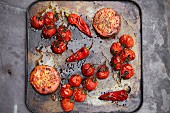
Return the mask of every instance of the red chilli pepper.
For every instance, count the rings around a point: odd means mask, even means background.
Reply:
[[[82,48],[78,50],[78,51],[74,53],[69,57],[66,59],[66,62],[73,62],[84,59],[85,58],[90,54],[89,49],[85,47],[82,47]]]
[[[128,94],[126,90],[119,90],[121,91],[109,92],[104,94],[99,97],[98,99],[102,100],[113,101],[123,101],[127,99],[128,98]]]
[[[77,26],[79,30],[86,34],[90,37],[92,37],[91,34],[90,30],[88,26],[84,20],[79,16],[75,14],[70,14],[68,17],[68,21],[69,23]]]
[[[92,48],[93,42],[92,43],[89,47],[83,47],[76,52],[74,53],[66,59],[66,62],[73,62],[81,60],[87,57],[90,53],[90,51],[88,51]]]

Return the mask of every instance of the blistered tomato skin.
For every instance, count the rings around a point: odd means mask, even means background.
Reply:
[[[88,63],[84,64],[81,68],[82,70],[82,74],[86,77],[89,77],[93,75],[95,71],[94,65],[90,63]]]
[[[69,84],[72,86],[77,87],[79,87],[82,81],[82,77],[80,75],[76,74],[75,74],[71,76],[69,80]]]
[[[73,110],[74,108],[74,102],[69,98],[63,98],[61,101],[61,106],[64,111],[68,112]]]
[[[62,54],[67,48],[67,46],[63,41],[55,40],[51,45],[52,52],[56,54]]]
[[[122,60],[119,55],[115,55],[117,56],[113,56],[111,59],[110,63],[113,69],[113,70],[117,71],[121,69],[122,63],[123,63]]]
[[[120,43],[119,42],[115,42],[111,45],[110,50],[111,54],[114,55],[119,55],[122,51],[123,49]]]
[[[105,64],[101,64],[103,65],[98,66],[96,74],[96,77],[99,79],[105,79],[109,76],[109,72],[110,73],[108,68]]]
[[[130,48],[134,46],[134,41],[132,37],[129,35],[125,34],[121,36],[119,40],[120,43],[126,48]]]
[[[30,21],[31,27],[32,27],[39,30],[43,28],[45,22],[44,21],[43,17],[38,15],[33,15],[35,16],[31,17]]]
[[[120,72],[121,78],[126,79],[130,79],[134,74],[134,68],[129,64],[123,64],[121,69]]]
[[[72,34],[70,30],[66,27],[62,25],[63,26],[60,26],[57,30],[57,38],[58,40],[62,40],[66,42],[69,42],[71,40],[72,36]]]
[[[135,59],[136,56],[134,51],[130,49],[125,48],[122,52],[120,56],[123,62],[128,62]]]
[[[60,95],[65,98],[67,97],[71,97],[73,93],[73,90],[72,90],[70,85],[68,84],[66,84],[62,86],[60,90]]]
[[[75,101],[77,102],[81,102],[85,101],[86,97],[86,95],[84,89],[80,88],[75,88],[74,91],[73,96]]]
[[[89,91],[95,90],[97,87],[98,83],[96,79],[94,78],[86,78],[85,81],[85,89]]]
[[[42,30],[42,34],[45,39],[49,39],[55,35],[57,31],[55,25],[53,24],[49,24],[51,25],[46,25]]]
[[[57,20],[54,13],[52,12],[47,12],[44,16],[44,20],[46,25],[53,24],[57,21]]]

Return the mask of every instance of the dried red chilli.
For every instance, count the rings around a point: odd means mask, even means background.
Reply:
[[[84,20],[79,16],[76,14],[70,14],[68,17],[68,22],[73,25],[76,25],[80,31],[81,31],[90,37],[92,37],[91,34],[90,30],[88,26]]]
[[[113,101],[123,101],[127,99],[128,98],[128,94],[126,90],[118,90],[120,91],[110,92],[106,93],[100,96],[98,99],[102,100]]]

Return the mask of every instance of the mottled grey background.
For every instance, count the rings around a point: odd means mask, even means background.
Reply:
[[[170,0],[133,0],[138,3],[142,10],[143,38],[143,79],[144,89],[143,93],[144,101],[142,106],[138,113],[170,113],[170,59],[169,61],[170,55]],[[35,0],[0,0],[0,88],[0,113],[29,113],[29,112],[25,105],[25,58],[26,31],[26,10],[30,3],[31,3]]]

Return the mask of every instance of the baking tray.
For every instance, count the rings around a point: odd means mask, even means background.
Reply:
[[[38,1],[34,2],[28,7],[27,12],[27,39],[26,46],[27,44],[26,65],[26,105],[31,112],[38,113],[52,113],[63,112],[60,106],[60,103],[58,99],[58,90],[52,94],[48,95],[41,95],[37,93],[29,83],[29,77],[32,70],[36,65],[48,65],[56,67],[59,72],[62,79],[61,83],[67,83],[66,79],[70,77],[73,74],[77,73],[81,74],[81,67],[83,63],[87,62],[91,62],[98,65],[106,61],[106,63],[109,67],[110,73],[109,77],[105,80],[99,80],[99,84],[97,90],[89,92],[86,101],[81,103],[75,103],[75,106],[73,112],[117,112],[135,112],[141,107],[143,99],[142,86],[142,28],[141,11],[139,5],[132,1],[121,1],[115,0],[113,1]],[[72,40],[68,45],[68,50],[61,55],[57,55],[52,53],[49,46],[54,39],[53,37],[49,40],[41,38],[41,31],[35,31],[30,28],[30,17],[39,12],[51,10],[51,8],[58,11],[66,11],[72,13],[76,13],[80,15],[86,21],[90,28],[92,33],[92,39],[82,33],[74,26],[70,27],[73,35]],[[135,60],[130,62],[133,66],[135,70],[135,75],[131,79],[127,80],[122,80],[120,85],[117,82],[117,73],[112,71],[109,65],[109,61],[112,56],[109,51],[109,49],[112,43],[118,41],[119,37],[125,33],[130,35],[135,39],[135,44],[132,50],[134,50],[136,54]],[[115,9],[121,17],[122,24],[119,32],[114,38],[104,39],[97,35],[92,26],[92,19],[96,11],[104,7]],[[122,102],[109,102],[103,101],[96,99],[105,92],[118,90],[122,89],[128,85],[131,87],[131,92],[128,99]],[[78,62],[72,63],[65,63],[65,59],[74,51],[85,45],[89,45],[93,42],[90,56],[85,59]]]

